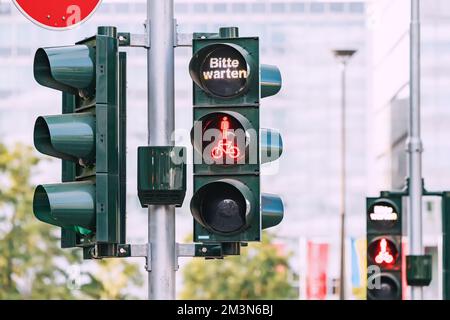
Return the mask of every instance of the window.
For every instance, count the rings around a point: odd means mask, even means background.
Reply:
[[[126,3],[117,3],[115,7],[116,7],[115,10],[118,13],[127,13],[129,12],[130,4]]]
[[[188,11],[188,4],[186,3],[176,3],[174,9],[175,13],[187,13]]]
[[[25,22],[18,25],[16,31],[15,37],[18,43],[23,45],[24,46],[28,46],[30,45],[29,41],[23,41],[23,39],[33,39],[33,37],[30,37],[33,31],[34,27],[25,21]]]
[[[293,3],[289,6],[292,8],[290,8],[292,12],[304,12],[305,10],[305,4],[303,3]]]
[[[4,90],[0,89],[0,98],[9,98],[7,97],[12,96],[12,91],[10,90]]]
[[[109,3],[102,2],[98,9],[99,13],[103,14],[108,13],[110,13],[112,10],[111,11],[112,5]]]
[[[205,3],[196,3],[193,5],[193,9],[195,13],[206,13],[207,11],[207,4]]]
[[[244,13],[246,10],[246,4],[244,3],[233,3],[232,6],[232,12],[235,13]]]
[[[140,13],[145,13],[147,10],[146,4],[144,3],[136,3],[135,6],[135,12]],[[175,7],[176,9],[176,4]]]
[[[0,43],[0,47],[5,47],[10,48],[12,45],[12,39],[13,33],[12,33],[10,28],[8,27],[10,26],[5,23],[0,23],[0,37],[1,41]]]
[[[355,3],[350,3],[349,6],[349,11],[352,13],[364,13],[364,8],[365,10],[364,3],[357,2]]]
[[[18,56],[30,56],[31,54],[31,49],[28,47],[19,47],[18,46],[17,51]]]
[[[344,10],[344,4],[342,3],[330,3],[330,11],[334,13],[339,12],[343,12]]]
[[[3,72],[0,73],[0,90],[7,90],[11,89],[13,81],[14,80],[13,75],[11,71],[11,67],[9,67],[5,65],[6,66],[2,66]]]
[[[285,35],[282,33],[277,32],[272,34],[272,43],[275,45],[280,45],[284,43],[285,39]]]
[[[206,31],[208,27],[208,25],[204,23],[197,23],[199,24],[194,24],[193,26],[193,30],[195,30],[195,32],[198,32],[198,30],[201,30],[201,32],[206,32]]]
[[[10,56],[11,54],[11,48],[8,48],[0,47],[0,56]]]
[[[213,12],[218,13],[226,13],[227,11],[227,4],[225,3],[214,3],[213,6]]]
[[[11,13],[11,5],[8,3],[0,3],[0,15],[6,15]]]
[[[324,12],[324,4],[322,3],[311,3],[311,8],[310,8],[312,13],[320,13]]]
[[[253,3],[251,7],[251,11],[254,13],[260,13],[265,12],[265,4],[263,3]]]
[[[277,13],[283,13],[285,10],[285,4],[283,3],[272,3],[271,8],[272,12]]]

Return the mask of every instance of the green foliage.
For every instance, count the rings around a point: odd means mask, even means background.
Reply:
[[[118,259],[106,259],[98,261],[99,270],[93,275],[88,273],[89,282],[81,286],[81,289],[85,294],[94,299],[122,300],[125,299],[134,299],[137,298],[125,293],[126,289],[128,289],[129,285],[142,286],[142,276],[139,272],[139,266],[135,264],[125,262],[124,260]]]
[[[264,232],[262,243],[251,244],[246,248],[242,248],[240,256],[227,257],[222,260],[206,260],[197,258],[188,263],[183,270],[183,277],[184,285],[181,295],[181,299],[263,299],[297,299],[297,292],[292,286],[289,280],[294,273],[290,268],[288,262],[289,254],[282,253],[272,242],[273,238]]]
[[[97,272],[82,274],[89,279],[88,283],[81,286],[80,290],[73,290],[70,285],[72,277],[69,273],[69,266],[80,264],[82,260],[80,249],[61,249],[59,240],[60,232],[58,228],[43,223],[36,219],[32,212],[32,200],[34,189],[30,182],[32,170],[40,160],[34,156],[31,148],[23,145],[18,144],[11,148],[0,143],[0,299],[56,299],[97,298],[110,299],[123,298],[127,297],[124,292],[130,283],[136,285],[140,284],[137,278],[137,266],[126,262],[109,260],[100,262]],[[105,273],[115,273],[116,277],[105,278]],[[121,273],[118,277],[116,269]]]

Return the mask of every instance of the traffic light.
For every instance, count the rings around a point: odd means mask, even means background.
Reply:
[[[221,28],[218,34],[202,33],[194,33],[193,48],[193,56],[190,62],[189,71],[194,84],[193,93],[193,128],[191,132],[191,139],[194,149],[194,194],[190,204],[191,211],[194,218],[194,241],[203,243],[212,242],[235,242],[260,241],[262,229],[276,225],[283,219],[283,203],[277,195],[260,195],[260,163],[276,160],[282,153],[282,142],[280,134],[276,131],[260,128],[259,110],[261,98],[276,94],[281,89],[281,74],[275,66],[259,65],[259,39],[255,37],[239,37],[237,28]]]
[[[402,200],[401,196],[395,196],[376,198],[367,198],[367,264],[368,268],[367,295],[367,300],[402,300],[402,294]]]
[[[62,183],[38,185],[34,193],[33,210],[36,217],[41,221],[60,227],[62,231],[61,244],[62,248],[83,247],[85,258],[108,256],[114,256],[118,245],[125,243],[125,199],[126,101],[126,54],[118,51],[117,31],[115,27],[99,27],[97,35],[79,42],[73,46],[41,48],[37,50],[34,60],[34,77],[39,84],[62,92],[62,114],[37,117],[34,129],[34,145],[39,152],[62,160]]]

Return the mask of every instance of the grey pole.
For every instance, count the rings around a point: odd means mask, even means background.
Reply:
[[[423,255],[422,236],[422,161],[421,157],[422,151],[422,143],[420,133],[420,0],[411,0],[410,48],[410,114],[409,135],[407,143],[407,148],[409,156],[409,176],[410,180],[409,191],[409,212],[408,227],[410,242],[410,255]],[[415,286],[411,288],[411,300],[422,300],[422,287]]]
[[[171,138],[174,128],[174,33],[173,0],[147,0],[147,31],[149,39],[148,62],[148,142],[149,146],[164,146],[173,145]],[[151,256],[151,265],[149,269],[148,279],[149,299],[158,300],[166,299],[171,300],[175,299],[175,272],[176,268],[175,235],[175,206],[151,205],[148,211],[148,246]]]
[[[340,285],[339,296],[340,300],[345,300],[345,282],[346,284],[345,269],[346,264],[345,257],[345,240],[346,234],[345,223],[346,201],[346,67],[348,61],[344,60],[341,65],[341,85],[342,89],[341,114],[341,161],[340,202],[340,215],[341,221],[340,244]]]
[[[341,136],[340,134],[341,142],[341,164],[340,187],[340,262],[340,275],[339,296],[340,300],[345,300],[346,294],[345,290],[346,278],[346,259],[345,261],[346,253],[345,248],[346,230],[345,226],[346,220],[346,72],[347,64],[350,59],[356,52],[356,50],[348,49],[343,50],[333,50],[333,53],[340,63],[341,67]]]

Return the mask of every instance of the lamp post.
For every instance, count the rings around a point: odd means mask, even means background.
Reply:
[[[340,300],[345,300],[345,268],[346,264],[345,257],[345,242],[346,234],[345,223],[346,201],[346,70],[348,62],[357,51],[353,49],[337,49],[333,51],[334,56],[341,66],[341,136],[340,134],[341,142],[341,164],[340,187],[340,217],[341,221],[340,236],[340,275],[339,296]]]

